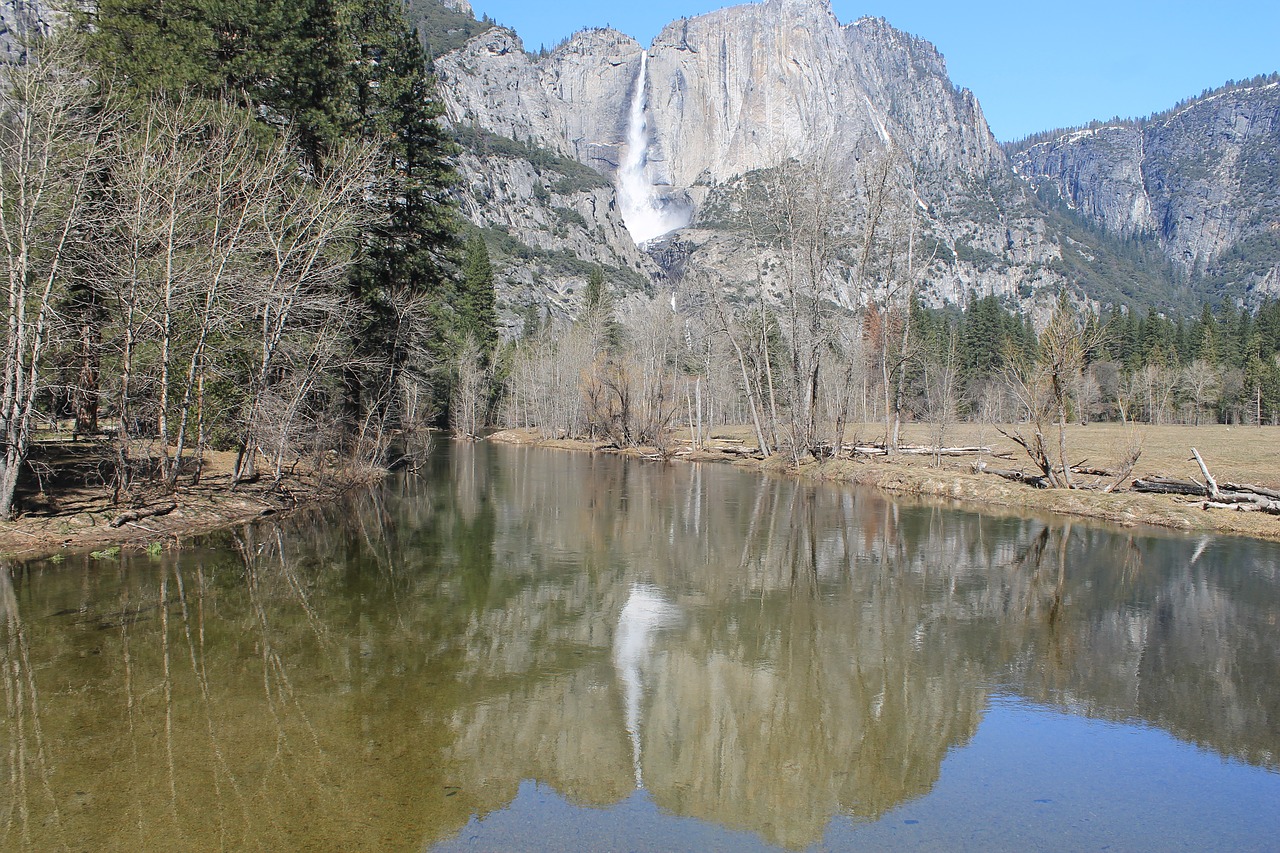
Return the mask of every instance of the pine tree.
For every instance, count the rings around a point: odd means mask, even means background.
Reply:
[[[1198,357],[1212,365],[1218,365],[1221,361],[1221,354],[1218,342],[1218,333],[1216,323],[1202,324],[1202,334],[1197,348]]]
[[[543,329],[542,309],[537,305],[530,302],[521,313],[522,319],[521,340],[528,340],[537,336]]]
[[[387,165],[381,183],[371,188],[385,213],[381,224],[363,237],[350,283],[352,295],[364,306],[365,324],[351,343],[361,362],[387,364],[384,373],[362,376],[352,367],[344,381],[349,408],[354,415],[372,400],[387,400],[401,368],[406,300],[427,305],[432,349],[440,360],[454,315],[450,310],[458,261],[457,220],[447,194],[455,179],[447,158],[452,148],[435,120],[441,113],[421,43],[407,23],[398,0],[168,0],[101,0],[90,21],[91,51],[106,75],[140,100],[155,94],[243,99],[268,136],[282,123],[289,125],[298,143],[300,160],[308,171],[320,175],[335,147],[354,142],[379,148]]]
[[[622,342],[622,326],[616,321],[614,298],[605,280],[603,271],[598,265],[592,267],[584,292],[584,308],[582,318],[587,323],[598,324],[605,346],[612,351],[616,351]]]
[[[467,242],[457,309],[458,315],[457,327],[460,334],[473,336],[480,345],[486,359],[491,358],[498,339],[497,328],[494,276],[487,247],[482,237],[477,234]]]
[[[458,261],[457,220],[446,193],[456,179],[446,159],[451,149],[435,119],[441,114],[419,40],[406,26],[395,0],[348,0],[348,41],[352,58],[349,75],[351,97],[343,103],[340,121],[347,136],[375,144],[384,151],[390,168],[378,195],[386,213],[383,224],[368,235],[352,279],[352,294],[365,306],[366,324],[359,338],[359,350],[375,357],[386,352],[405,354],[392,343],[410,334],[396,305],[401,296],[424,301],[434,335],[428,343],[432,361],[440,365],[448,361],[448,341],[456,336],[457,313],[449,309],[456,296],[454,274]],[[355,412],[370,404],[361,402],[362,388],[375,388],[375,399],[383,399],[404,366],[393,359],[383,375],[347,376],[349,407]],[[434,388],[438,403],[444,404],[447,389],[442,384]]]
[[[220,76],[214,68],[219,52],[210,8],[193,0],[100,0],[93,12],[82,13],[81,26],[90,33],[89,59],[125,95],[147,96],[217,88]]]
[[[598,266],[594,266],[589,275],[584,294],[584,308],[586,314],[597,314],[607,311],[612,314],[612,300],[605,285],[605,281],[602,269]]]
[[[1280,351],[1280,301],[1267,298],[1260,307],[1257,314],[1257,332],[1261,340],[1261,349],[1264,355],[1273,355]]]

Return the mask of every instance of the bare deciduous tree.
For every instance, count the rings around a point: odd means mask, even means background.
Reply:
[[[1221,385],[1220,374],[1216,367],[1204,359],[1196,359],[1182,371],[1180,387],[1188,405],[1192,410],[1193,423],[1198,426],[1204,413],[1218,396]]]
[[[840,259],[846,242],[850,205],[846,193],[847,182],[840,173],[833,156],[820,156],[803,163],[791,161],[774,168],[769,188],[771,223],[781,253],[784,289],[783,332],[788,344],[788,384],[790,411],[788,439],[793,462],[798,463],[804,455],[821,457],[818,416],[823,363],[835,336],[836,319],[833,292]]]
[[[1055,488],[1074,488],[1071,467],[1066,454],[1066,425],[1074,388],[1085,365],[1087,354],[1100,343],[1102,329],[1087,329],[1065,291],[1060,294],[1052,318],[1040,337],[1037,355],[1033,357],[1011,353],[1006,374],[1011,388],[1025,409],[1033,434],[1027,438],[1018,430],[1000,431],[1024,448],[1049,485]],[[1044,437],[1045,426],[1049,421],[1057,425],[1056,460]]]
[[[485,367],[482,349],[473,335],[467,334],[458,347],[454,362],[454,380],[451,407],[453,433],[457,437],[472,440],[479,438],[484,423],[489,381],[489,374]]]
[[[55,308],[66,285],[65,273],[75,237],[84,224],[85,186],[102,162],[108,113],[92,109],[88,75],[77,63],[75,45],[67,39],[41,41],[29,51],[26,63],[5,65],[0,80],[4,101],[0,118],[0,238],[3,242],[3,273],[8,289],[0,415],[0,519],[9,517],[20,470],[25,461],[37,417],[36,400],[44,388],[44,357],[61,328]]]
[[[374,222],[377,215],[368,191],[376,171],[376,154],[372,149],[344,145],[332,151],[319,175],[299,176],[294,146],[284,134],[263,159],[266,178],[262,192],[251,200],[251,214],[261,230],[253,249],[261,266],[261,275],[245,293],[245,306],[257,331],[233,483],[253,476],[258,443],[257,432],[260,403],[278,377],[277,364],[292,348],[308,349],[309,339],[330,327],[349,323],[356,309],[339,291],[354,257],[352,247],[356,236]]]
[[[933,426],[934,466],[940,468],[942,452],[948,428],[957,420],[957,391],[959,383],[958,352],[958,339],[955,329],[948,330],[945,350],[924,361],[924,379],[927,416]]]

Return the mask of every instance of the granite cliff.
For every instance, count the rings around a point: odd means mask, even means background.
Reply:
[[[1237,298],[1280,294],[1280,105],[1280,82],[1275,75],[1212,92],[1169,111],[1140,121],[1118,122],[1029,140],[1011,148],[1013,165],[1032,185],[1059,198],[1081,216],[1122,239],[1153,239],[1183,276],[1201,280],[1206,293]]]
[[[467,141],[501,136],[545,155],[586,165],[614,188],[625,187],[629,168],[639,169],[653,208],[678,229],[637,249],[617,238],[625,204],[606,203],[607,192],[568,227],[574,243],[606,236],[595,249],[596,262],[674,289],[718,287],[742,292],[762,278],[766,296],[772,291],[770,250],[742,224],[743,211],[760,202],[752,196],[763,175],[786,164],[825,161],[844,178],[850,224],[862,214],[857,207],[868,164],[889,160],[924,219],[922,239],[931,247],[921,295],[933,304],[962,301],[970,292],[993,293],[1027,306],[1043,301],[1067,281],[1054,267],[1062,255],[1030,192],[1016,180],[972,93],[954,86],[936,48],[873,17],[842,25],[824,0],[768,0],[678,21],[665,28],[648,50],[621,33],[601,28],[579,32],[546,56],[529,55],[514,32],[496,27],[435,62],[448,117],[469,150],[460,162],[470,193],[492,196],[492,156]],[[525,258],[507,266],[506,307],[546,302],[548,287],[531,294],[524,285],[549,279],[542,258]],[[546,197],[506,197],[520,209],[499,215],[524,224],[506,232],[527,247],[547,244],[538,232]],[[552,309],[572,312],[568,280],[550,285]],[[849,306],[867,297],[844,278],[829,297]],[[467,203],[469,217],[488,228],[493,218]]]
[[[35,34],[47,34],[75,8],[80,8],[85,4],[80,0],[70,0],[63,2],[44,0],[1,0],[0,5],[0,61],[7,62],[20,61],[24,54],[22,40]]]

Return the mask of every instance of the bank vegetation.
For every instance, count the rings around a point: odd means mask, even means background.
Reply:
[[[138,524],[218,492],[230,506],[250,494],[264,512],[371,477],[425,445],[429,428],[443,421],[454,380],[446,354],[467,345],[483,360],[492,344],[492,279],[469,293],[451,192],[450,146],[436,121],[440,108],[419,40],[391,0],[304,4],[270,0],[249,10],[194,2],[126,4],[105,0],[82,13],[62,15],[56,32],[35,34],[0,72],[0,267],[7,290],[3,355],[0,359],[0,521],[45,517],[60,525],[71,507],[95,520]]]

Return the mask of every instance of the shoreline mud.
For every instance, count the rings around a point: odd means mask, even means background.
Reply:
[[[383,472],[328,472],[323,478],[312,474],[287,476],[275,489],[261,483],[246,483],[233,491],[229,487],[229,476],[216,468],[198,485],[183,485],[171,494],[148,493],[127,504],[113,505],[104,487],[73,489],[59,495],[56,506],[44,505],[0,525],[0,559],[23,561],[105,549],[141,550],[158,545],[164,549],[183,539],[225,530],[268,516],[280,516],[336,500],[351,490],[376,483]]]

